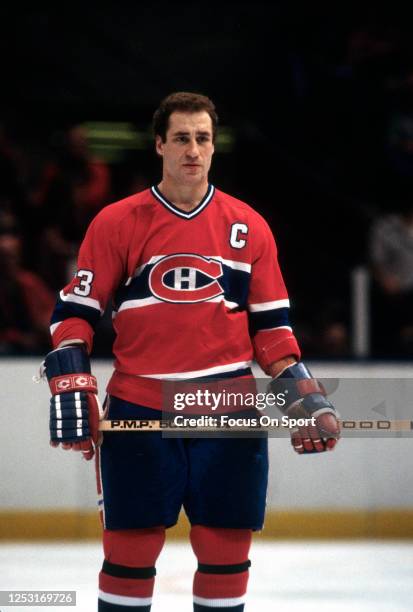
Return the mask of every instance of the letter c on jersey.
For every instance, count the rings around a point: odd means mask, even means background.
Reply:
[[[242,249],[246,244],[246,239],[238,237],[240,236],[238,235],[245,236],[248,234],[248,226],[243,223],[234,223],[231,227],[230,239],[230,243],[233,248]]]
[[[176,303],[195,303],[208,300],[223,294],[224,290],[217,279],[223,275],[222,264],[218,261],[193,254],[177,254],[164,257],[154,265],[149,275],[149,287],[154,296],[164,301]]]

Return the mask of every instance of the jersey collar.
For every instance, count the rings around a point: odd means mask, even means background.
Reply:
[[[151,192],[160,203],[171,212],[182,218],[187,219],[192,219],[204,210],[212,199],[215,191],[214,185],[210,184],[209,183],[207,191],[205,195],[197,206],[193,210],[186,212],[182,210],[177,207],[166,198],[160,191],[157,186],[151,186]]]

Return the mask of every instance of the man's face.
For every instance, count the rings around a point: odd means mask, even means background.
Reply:
[[[190,186],[203,182],[207,179],[214,150],[211,118],[206,111],[193,113],[173,112],[169,118],[169,125],[166,135],[166,139],[164,143],[160,136],[156,136],[156,151],[163,159],[163,178],[172,180],[179,184]]]

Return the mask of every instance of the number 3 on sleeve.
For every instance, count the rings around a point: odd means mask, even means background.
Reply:
[[[91,291],[91,286],[93,281],[94,275],[92,271],[83,269],[80,269],[76,275],[80,280],[77,286],[73,290],[75,294],[82,297],[88,297]]]

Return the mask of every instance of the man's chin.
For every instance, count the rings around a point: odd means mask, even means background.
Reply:
[[[185,167],[183,173],[186,176],[196,176],[198,177],[203,175],[203,171],[201,167]]]
[[[198,172],[188,173],[184,173],[184,174],[181,178],[182,183],[186,185],[197,185],[207,181],[207,179],[203,173],[199,171]]]

